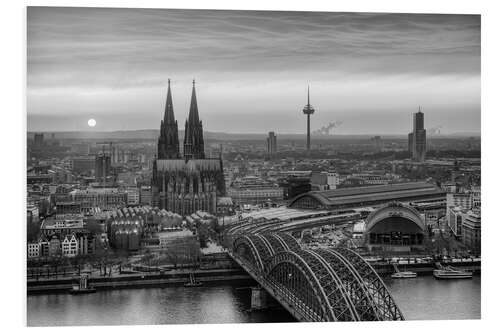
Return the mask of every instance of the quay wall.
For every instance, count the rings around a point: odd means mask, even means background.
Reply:
[[[414,263],[410,264],[401,264],[397,266],[400,271],[406,270],[415,272],[419,275],[432,275],[433,270],[437,268],[434,263]],[[384,276],[389,275],[395,272],[394,266],[392,264],[384,263],[372,263],[371,265],[379,275]],[[481,270],[481,266],[480,263],[474,262],[459,262],[450,264],[451,266],[468,270],[473,271],[474,274],[479,274]]]
[[[242,269],[223,269],[219,270],[197,270],[178,272],[166,272],[162,274],[158,272],[126,274],[108,277],[94,276],[89,278],[89,284],[93,287],[98,290],[125,288],[139,288],[150,287],[173,286],[183,286],[189,279],[192,272],[195,276],[196,280],[201,282],[205,285],[212,285],[233,283],[244,284],[254,283],[253,279]],[[79,280],[78,276],[72,277],[62,277],[55,279],[42,279],[36,280],[32,279],[27,281],[27,294],[59,292],[69,291],[73,285],[78,284]]]
[[[112,276],[91,276],[89,280],[90,285],[99,290],[122,288],[136,288],[170,286],[181,286],[188,282],[191,274],[194,274],[196,279],[205,285],[230,284],[251,285],[256,283],[251,276],[234,262],[233,268],[215,269],[195,269],[160,272],[137,272]],[[28,279],[27,284],[27,294],[59,292],[65,292],[72,288],[73,285],[78,284],[79,276],[70,276],[51,278]],[[419,275],[431,275],[436,266],[432,263],[420,263],[402,264],[398,265],[399,270],[409,270],[415,272]],[[372,266],[379,275],[386,276],[394,273],[394,265],[387,263],[371,263]],[[449,264],[455,267],[470,270],[479,275],[481,269],[480,262],[457,262]],[[226,254],[222,260],[227,261],[229,256]]]

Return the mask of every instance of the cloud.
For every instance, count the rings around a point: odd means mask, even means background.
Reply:
[[[188,99],[180,96],[193,77],[198,78],[202,88],[209,92],[200,108],[207,111],[201,116],[210,119],[211,115],[222,114],[232,107],[241,115],[252,115],[258,110],[284,110],[298,100],[296,94],[309,82],[315,83],[319,103],[329,103],[327,96],[335,92],[335,107],[366,112],[376,102],[379,108],[398,109],[413,101],[427,98],[444,113],[460,104],[470,106],[471,112],[479,113],[480,69],[480,15],[374,14],[299,12],[228,11],[28,7],[28,53],[28,114],[45,115],[77,114],[90,111],[101,114],[124,114],[146,109],[152,114],[159,103],[150,100],[162,101],[166,79],[171,77],[179,89],[173,99]],[[364,100],[373,103],[359,103]]]

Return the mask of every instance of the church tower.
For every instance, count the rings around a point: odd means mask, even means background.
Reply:
[[[193,85],[192,92],[190,109],[188,118],[185,124],[184,151],[184,157],[186,160],[193,159],[205,159],[204,144],[202,123],[199,118],[196,95],[195,86],[195,80],[193,80]]]
[[[223,171],[222,156],[218,158],[205,158],[202,122],[199,117],[194,79],[192,90],[190,109],[185,125],[184,152],[182,157],[179,149],[178,126],[174,114],[169,80],[164,117],[161,123],[161,132],[158,141],[158,155],[153,164],[151,183],[152,199],[152,206],[186,216],[200,210],[213,214],[217,213],[217,197],[225,195],[225,184]]]
[[[179,147],[178,130],[178,125],[175,119],[174,115],[171,91],[170,84],[170,79],[168,79],[168,87],[166,103],[165,107],[164,118],[161,122],[160,132],[160,136],[158,142],[158,159],[180,159]]]

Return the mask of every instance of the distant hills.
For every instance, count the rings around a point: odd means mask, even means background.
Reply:
[[[158,138],[160,130],[148,129],[142,130],[99,131],[71,131],[49,132],[40,132],[28,131],[28,138],[33,138],[34,133],[44,133],[45,139],[50,139],[53,132],[57,139],[103,140],[154,140]],[[235,133],[213,132],[205,131],[204,136],[206,140],[221,141],[256,140],[263,140],[267,137],[267,133]],[[313,138],[320,139],[355,139],[370,138],[376,135],[380,135],[382,138],[402,139],[406,139],[407,135],[396,135],[367,134],[365,135],[312,135]],[[480,137],[480,133],[474,132],[461,132],[442,135],[436,135],[431,137],[440,138],[478,137]],[[290,134],[277,132],[277,134],[280,140],[299,140],[303,139],[305,134]],[[180,129],[179,135],[182,139],[184,135],[184,131]]]

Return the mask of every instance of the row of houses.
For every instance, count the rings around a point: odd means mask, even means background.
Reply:
[[[53,257],[58,256],[71,257],[75,257],[79,255],[90,255],[95,253],[96,249],[96,237],[88,233],[72,233],[61,237],[55,234],[48,238],[43,236],[36,242],[27,243],[27,255],[29,259],[44,257]]]

